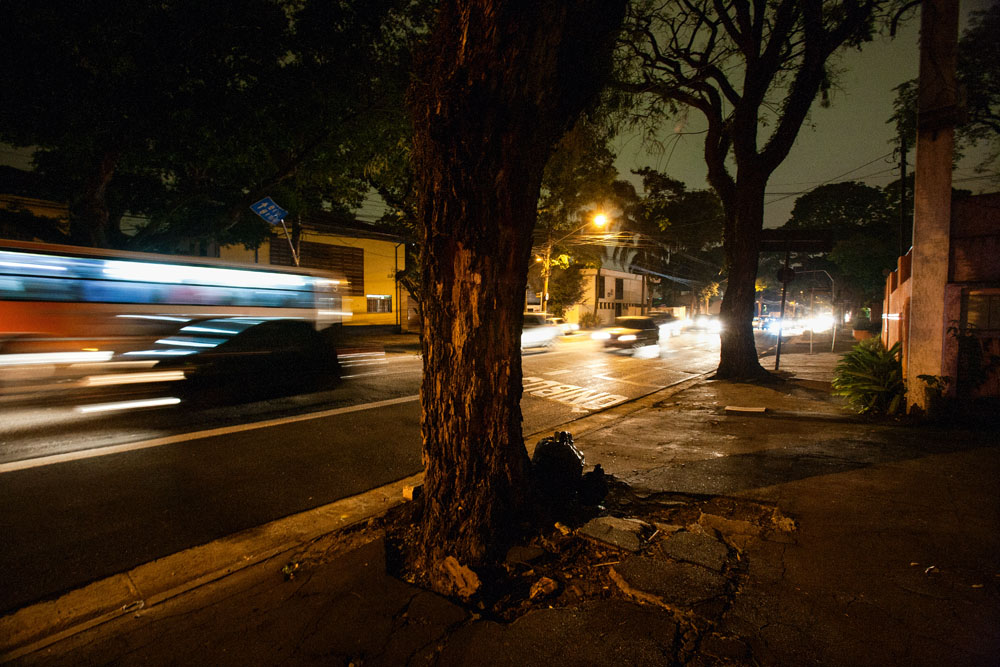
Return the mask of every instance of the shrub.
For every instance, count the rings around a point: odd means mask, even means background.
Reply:
[[[582,315],[579,322],[581,328],[586,329],[595,328],[600,326],[601,322],[596,313],[589,312]]]
[[[905,388],[900,357],[901,348],[898,342],[887,350],[879,338],[871,338],[860,342],[838,362],[832,386],[836,395],[844,396],[859,413],[879,416],[900,414],[904,408]]]
[[[872,325],[872,321],[868,317],[864,316],[860,316],[855,318],[852,322],[852,330],[871,330]]]

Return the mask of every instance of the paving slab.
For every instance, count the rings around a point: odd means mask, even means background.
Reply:
[[[578,534],[604,543],[615,547],[637,553],[642,543],[642,534],[649,530],[649,524],[637,519],[608,516],[602,516],[589,521],[578,530]]]
[[[701,566],[720,573],[727,563],[729,551],[728,547],[714,538],[705,534],[682,531],[673,534],[657,543],[654,551],[659,555],[679,561],[683,561]]]

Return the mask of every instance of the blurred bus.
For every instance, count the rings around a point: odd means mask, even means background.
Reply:
[[[341,321],[341,290],[344,282],[332,274],[307,269],[239,265],[212,259],[163,255],[13,241],[0,241],[0,384],[63,375],[81,365],[111,362],[143,362],[147,365],[173,358],[207,359],[226,348],[243,350],[242,355],[266,355],[270,344],[287,347],[318,345],[315,333]]]

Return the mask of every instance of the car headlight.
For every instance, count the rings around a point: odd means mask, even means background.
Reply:
[[[636,339],[636,335],[629,334],[625,335],[619,336],[618,340],[622,342],[628,342],[635,341]]]
[[[599,331],[595,332],[591,336],[593,340],[605,340],[610,339],[610,334],[606,332]]]

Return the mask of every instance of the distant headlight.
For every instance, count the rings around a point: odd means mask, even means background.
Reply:
[[[636,339],[636,335],[628,334],[627,335],[623,335],[618,337],[618,340],[622,342],[628,342],[635,341]]]
[[[591,336],[593,340],[606,340],[611,338],[610,334],[602,331],[597,331],[599,332],[594,332]]]

